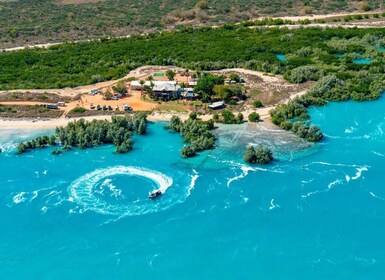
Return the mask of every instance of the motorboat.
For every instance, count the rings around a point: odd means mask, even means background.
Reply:
[[[155,190],[149,193],[149,199],[155,199],[161,196],[162,194],[161,190],[157,189],[158,190]]]

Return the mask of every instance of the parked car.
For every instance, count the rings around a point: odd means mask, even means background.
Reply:
[[[95,108],[95,107],[92,102],[90,105],[90,110],[94,110]]]
[[[104,111],[107,110],[107,106],[105,105],[104,104],[102,108]]]
[[[133,109],[133,108],[127,105],[123,107],[123,110],[126,111],[132,111]]]
[[[102,109],[100,105],[97,105],[97,109],[98,111]]]
[[[111,106],[109,104],[108,106],[108,110],[113,110]]]

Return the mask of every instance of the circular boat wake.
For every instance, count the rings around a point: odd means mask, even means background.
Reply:
[[[173,179],[160,172],[133,166],[116,166],[96,170],[86,174],[74,181],[69,187],[70,200],[81,206],[86,210],[90,210],[100,214],[117,216],[121,217],[128,216],[136,216],[165,210],[176,204],[184,201],[189,195],[191,190],[194,186],[197,174],[190,176],[190,182],[183,182],[183,178],[187,178],[185,174],[180,174],[178,182],[174,183]],[[114,180],[120,181],[123,176],[129,176],[140,181],[130,185],[121,186],[120,190],[114,183]],[[154,189],[159,189],[163,194],[159,199],[151,200],[148,197],[148,192]],[[128,198],[125,194],[125,188],[134,190],[135,195],[130,194]]]

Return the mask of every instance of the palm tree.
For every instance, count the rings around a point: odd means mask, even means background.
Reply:
[[[143,87],[145,83],[145,81],[144,80],[140,80],[139,82],[141,86],[141,96],[143,93]]]

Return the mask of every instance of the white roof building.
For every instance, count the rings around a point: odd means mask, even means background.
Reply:
[[[181,88],[177,83],[176,81],[145,81],[144,85],[146,86],[150,86],[153,85],[153,86],[152,90],[155,92],[176,92],[181,90]],[[130,85],[131,87],[131,89],[141,89],[142,86],[139,81],[132,81]]]

